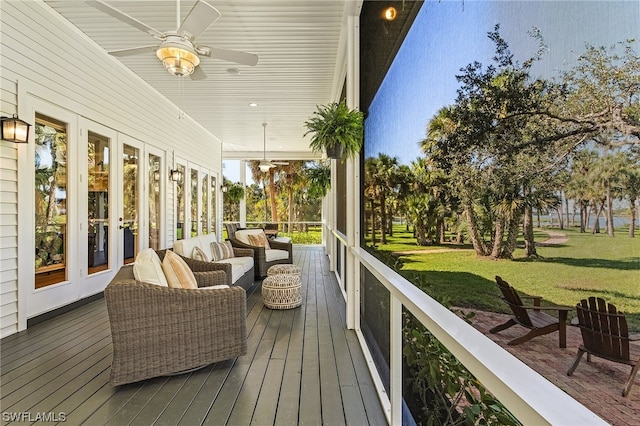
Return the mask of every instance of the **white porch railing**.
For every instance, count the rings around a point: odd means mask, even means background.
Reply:
[[[356,265],[365,267],[389,292],[391,300],[390,337],[390,395],[386,394],[373,360],[368,363],[390,425],[402,425],[402,307],[406,308],[498,399],[524,424],[554,424],[604,425],[608,424],[581,404],[471,326],[362,248],[352,247],[347,250],[339,250],[343,257],[350,255],[355,257]],[[366,356],[371,360],[370,351],[360,329],[358,317],[355,328]],[[332,243],[345,245],[345,237],[334,231]],[[347,304],[358,304],[360,297],[355,298],[359,300],[347,300]],[[346,265],[345,259],[335,259],[340,265]],[[358,293],[345,291],[344,296]],[[342,284],[346,277],[337,277]],[[360,282],[352,284],[360,287]],[[357,306],[354,311],[360,312]]]

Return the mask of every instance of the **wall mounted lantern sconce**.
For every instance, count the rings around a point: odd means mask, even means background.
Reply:
[[[176,169],[172,169],[171,171],[170,169],[170,177],[172,181],[177,182],[182,182],[183,178],[183,173],[180,171]]]
[[[1,132],[0,139],[16,143],[27,143],[28,141],[30,124],[18,118],[17,114],[15,114],[11,117],[0,117],[1,126],[0,130]]]
[[[226,193],[228,189],[229,188],[225,185],[221,185],[221,187],[220,188],[222,193]]]

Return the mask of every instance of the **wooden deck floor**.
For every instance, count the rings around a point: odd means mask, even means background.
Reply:
[[[112,351],[109,324],[104,299],[98,300],[1,340],[1,409],[5,425],[11,417],[22,416],[22,420],[36,420],[43,415],[67,425],[179,425],[224,425],[278,425],[317,424],[385,425],[386,421],[355,334],[345,329],[344,302],[334,276],[328,269],[328,261],[320,247],[296,246],[294,260],[303,269],[303,305],[293,310],[275,311],[263,307],[259,289],[248,295],[247,317],[248,337],[248,354],[236,359],[214,364],[192,373],[169,377],[163,377],[115,388],[108,384]]]

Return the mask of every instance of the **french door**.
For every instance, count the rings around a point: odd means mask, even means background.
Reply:
[[[27,158],[24,162],[24,186],[30,193],[21,195],[20,202],[30,214],[21,218],[19,230],[20,240],[19,289],[27,319],[60,307],[102,291],[122,265],[133,262],[138,251],[142,248],[164,244],[162,232],[164,214],[161,210],[165,187],[164,151],[149,149],[150,154],[146,157],[143,143],[65,109],[31,97],[29,107],[34,123],[34,143],[26,146]],[[154,216],[143,214],[143,207],[153,210]],[[144,198],[152,191],[153,200]]]
[[[78,280],[80,297],[85,297],[100,292],[113,277],[122,263],[117,258],[118,247],[121,243],[118,238],[117,227],[117,185],[120,169],[116,155],[118,140],[117,132],[87,119],[80,119],[80,138],[78,162],[80,169],[80,195],[78,207],[79,213],[79,251],[80,276]]]
[[[78,137],[78,116],[66,110],[32,97],[29,109],[34,123],[34,143],[27,146],[28,154],[23,177],[28,184],[20,194],[26,207],[23,211],[31,213],[22,217],[19,232],[20,256],[19,272],[21,287],[20,292],[24,297],[27,318],[69,304],[79,298],[79,262],[77,254],[79,235],[79,215],[75,204],[79,193],[78,176],[79,172],[74,150]]]
[[[134,262],[136,255],[142,247],[147,247],[143,243],[143,237],[146,233],[144,229],[141,214],[145,191],[143,183],[144,179],[143,171],[145,170],[143,152],[143,143],[134,139],[123,136],[119,145],[118,160],[119,168],[118,191],[117,206],[118,204],[117,233],[119,248],[117,256],[121,264],[129,264]]]

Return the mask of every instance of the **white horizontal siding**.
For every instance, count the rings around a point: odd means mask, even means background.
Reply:
[[[18,215],[17,192],[17,151],[14,144],[0,140],[0,271],[0,338],[18,331],[17,324],[17,293],[18,289],[17,272],[18,257],[17,252],[18,235],[17,231]],[[2,115],[12,115],[15,111],[15,105],[11,107],[3,101]],[[2,83],[2,87],[10,87],[15,93],[15,85]],[[10,92],[2,89],[3,95]],[[11,99],[15,99],[15,95],[8,97]]]
[[[40,0],[34,1],[0,1],[0,111],[3,116],[16,113],[18,109],[18,86],[30,96],[37,97],[165,151],[212,170],[221,171],[221,141],[189,117],[178,119],[178,108],[157,92]],[[28,214],[18,203],[17,184],[20,174],[28,175],[33,170],[18,170],[17,145],[0,141],[0,241],[2,249],[0,256],[0,296],[0,328],[1,338],[18,331],[18,235],[20,214]],[[174,224],[173,187],[169,184],[167,194],[167,243],[172,245]],[[167,74],[165,78],[179,82],[176,78]],[[33,123],[33,117],[21,117],[25,120]],[[168,156],[165,164],[173,164]]]

